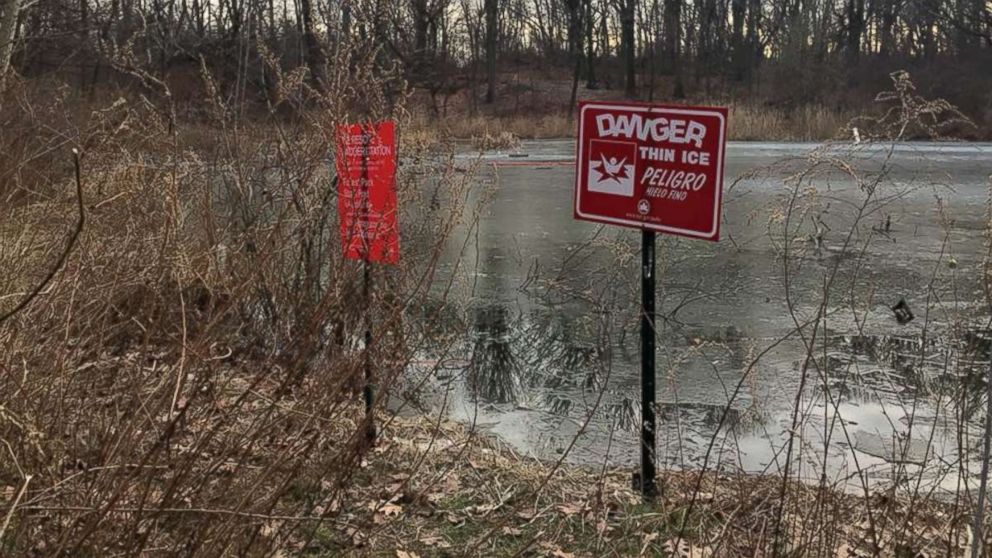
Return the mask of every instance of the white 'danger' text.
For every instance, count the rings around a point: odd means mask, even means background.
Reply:
[[[599,137],[621,137],[629,139],[636,137],[641,141],[645,141],[649,138],[658,142],[669,142],[675,144],[693,144],[697,149],[701,147],[707,132],[706,126],[696,121],[663,117],[645,118],[638,114],[623,115],[605,114],[596,115],[596,121]]]

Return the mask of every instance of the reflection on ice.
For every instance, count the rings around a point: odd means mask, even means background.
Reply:
[[[785,302],[786,275],[782,264],[782,222],[774,213],[786,192],[782,176],[749,176],[727,193],[724,228],[729,240],[716,245],[659,238],[658,458],[666,467],[698,468],[709,454],[708,467],[776,474],[783,469],[790,437],[794,440],[792,475],[814,481],[827,479],[857,491],[865,484],[904,483],[909,475],[954,490],[960,473],[971,469],[984,410],[985,379],[992,345],[978,286],[983,215],[989,146],[910,145],[897,147],[888,179],[897,195],[858,227],[857,250],[841,251],[859,188],[833,173],[822,177],[793,233],[798,239],[816,234],[809,223],[824,222],[824,255],[817,257],[810,243],[797,240],[788,277],[791,301]],[[476,265],[461,306],[417,315],[413,320],[459,340],[453,355],[423,350],[424,363],[443,359],[463,365],[443,368],[444,379],[433,378],[436,400],[445,400],[451,417],[484,426],[522,452],[553,459],[578,436],[566,459],[577,463],[636,464],[640,410],[636,302],[638,298],[636,238],[632,232],[598,228],[571,219],[571,169],[561,166],[543,169],[503,168],[488,215],[479,223],[478,243],[451,257]],[[728,177],[803,150],[794,145],[735,145],[728,147]],[[825,280],[835,268],[837,275],[819,327],[796,334],[795,326],[818,315]],[[947,169],[932,162],[954,159],[954,196],[930,186],[948,182]],[[890,307],[904,297],[915,319],[900,325]],[[565,147],[541,144],[538,156],[561,156]],[[858,163],[876,164],[869,149]],[[938,166],[942,177],[927,178]],[[953,253],[954,266],[943,260]]]

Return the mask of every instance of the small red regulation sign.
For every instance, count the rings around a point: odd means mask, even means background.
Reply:
[[[576,218],[716,241],[719,237],[727,113],[725,108],[675,106],[604,102],[585,102],[580,104],[574,213]]]
[[[395,124],[390,121],[376,123],[344,125],[338,128],[335,163],[338,179],[338,202],[341,238],[345,258],[396,264],[399,253],[398,231],[396,211],[397,207],[395,182],[396,164]]]

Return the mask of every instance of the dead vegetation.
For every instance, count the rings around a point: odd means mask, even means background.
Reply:
[[[779,510],[777,479],[727,474],[665,473],[663,499],[655,504],[645,504],[631,486],[629,471],[561,467],[520,457],[495,440],[437,417],[419,416],[411,418],[387,417],[382,443],[363,460],[347,491],[335,500],[322,499],[334,510],[335,521],[286,517],[257,518],[267,533],[288,532],[293,522],[314,522],[315,538],[303,540],[291,535],[283,541],[292,551],[314,555],[468,556],[687,556],[773,556],[772,529],[779,513],[784,513],[789,542],[782,552],[787,555],[840,556],[962,556],[967,545],[966,517],[950,513],[950,508],[933,502],[911,509],[897,499],[879,493],[868,508],[860,498],[833,492],[826,498],[816,487],[796,484],[787,510]],[[314,485],[307,493],[323,494],[327,488]],[[696,504],[690,513],[688,503],[695,498]]]
[[[184,135],[165,85],[122,52],[119,67],[145,81],[151,92],[81,114],[72,112],[66,99],[30,96],[31,83],[20,83],[3,99],[6,118],[32,122],[46,133],[24,136],[17,129],[1,134],[7,147],[23,145],[20,159],[6,161],[0,264],[0,513],[0,554],[94,556],[139,553],[213,555],[262,552],[280,548],[280,538],[271,538],[254,518],[311,513],[320,503],[302,482],[317,478],[340,492],[350,485],[354,466],[367,451],[363,419],[350,417],[351,404],[362,390],[365,358],[375,361],[375,387],[387,394],[411,356],[425,343],[442,343],[407,323],[406,313],[431,299],[445,304],[434,277],[439,254],[457,226],[471,227],[474,212],[465,197],[471,174],[456,173],[414,140],[404,140],[403,148],[414,164],[405,165],[398,179],[404,251],[402,267],[373,270],[374,297],[361,299],[362,266],[342,259],[338,245],[337,198],[328,158],[336,125],[358,119],[403,118],[402,98],[389,98],[391,73],[369,68],[375,59],[357,47],[342,70],[362,76],[335,89],[315,90],[290,74],[273,71],[285,93],[264,121],[244,119],[204,66],[209,121]],[[366,348],[358,340],[369,325],[376,333],[374,345]],[[79,151],[79,175],[74,177],[72,147]]]
[[[349,62],[324,68],[324,89],[313,88],[300,72],[269,68],[277,95],[264,119],[242,117],[236,98],[203,63],[204,120],[186,128],[166,84],[122,51],[117,70],[139,79],[146,91],[85,110],[65,89],[45,99],[27,82],[14,83],[3,98],[3,200],[0,215],[0,485],[0,554],[13,556],[250,555],[545,555],[873,555],[957,554],[967,542],[966,514],[928,500],[908,506],[898,495],[872,494],[857,498],[788,477],[667,473],[663,501],[644,505],[632,491],[625,471],[595,471],[522,459],[472,430],[435,417],[398,418],[376,405],[381,443],[368,447],[368,418],[357,409],[365,360],[372,359],[377,392],[392,393],[419,353],[444,354],[457,335],[416,314],[449,311],[460,274],[439,273],[441,254],[451,242],[458,250],[477,230],[480,178],[437,154],[440,143],[415,133],[403,136],[404,163],[399,178],[403,255],[400,267],[374,270],[375,295],[363,300],[360,265],[340,258],[334,181],[327,155],[336,125],[358,119],[396,118],[408,123],[402,78],[379,64],[372,44],[338,54]],[[476,137],[486,146],[511,144],[528,133],[491,128]],[[371,347],[360,341],[367,326],[375,333]],[[560,120],[535,125],[561,131]]]
[[[794,109],[781,109],[760,104],[729,102],[718,99],[703,99],[690,104],[728,106],[730,113],[729,139],[733,141],[816,141],[836,139],[847,132],[847,127],[856,112],[829,108],[819,105],[807,105]],[[417,116],[412,123],[419,132],[440,141],[444,138],[468,139],[478,148],[504,148],[514,143],[495,139],[503,136],[524,139],[552,139],[573,138],[575,134],[574,111],[563,104],[559,109],[541,114],[475,115],[461,114],[455,111],[445,116]],[[615,96],[594,96],[595,99],[608,99]]]

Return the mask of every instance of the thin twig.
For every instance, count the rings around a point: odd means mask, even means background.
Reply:
[[[73,149],[78,217],[76,225],[61,255],[56,263],[45,277],[24,299],[8,312],[0,316],[0,324],[24,309],[40,293],[63,267],[76,243],[85,223],[85,213],[83,201],[82,189],[80,155],[79,150]]]
[[[0,526],[0,541],[2,541],[6,531],[17,508],[27,489],[28,485],[32,479],[34,475],[27,475],[21,488],[6,515],[2,526]]]

